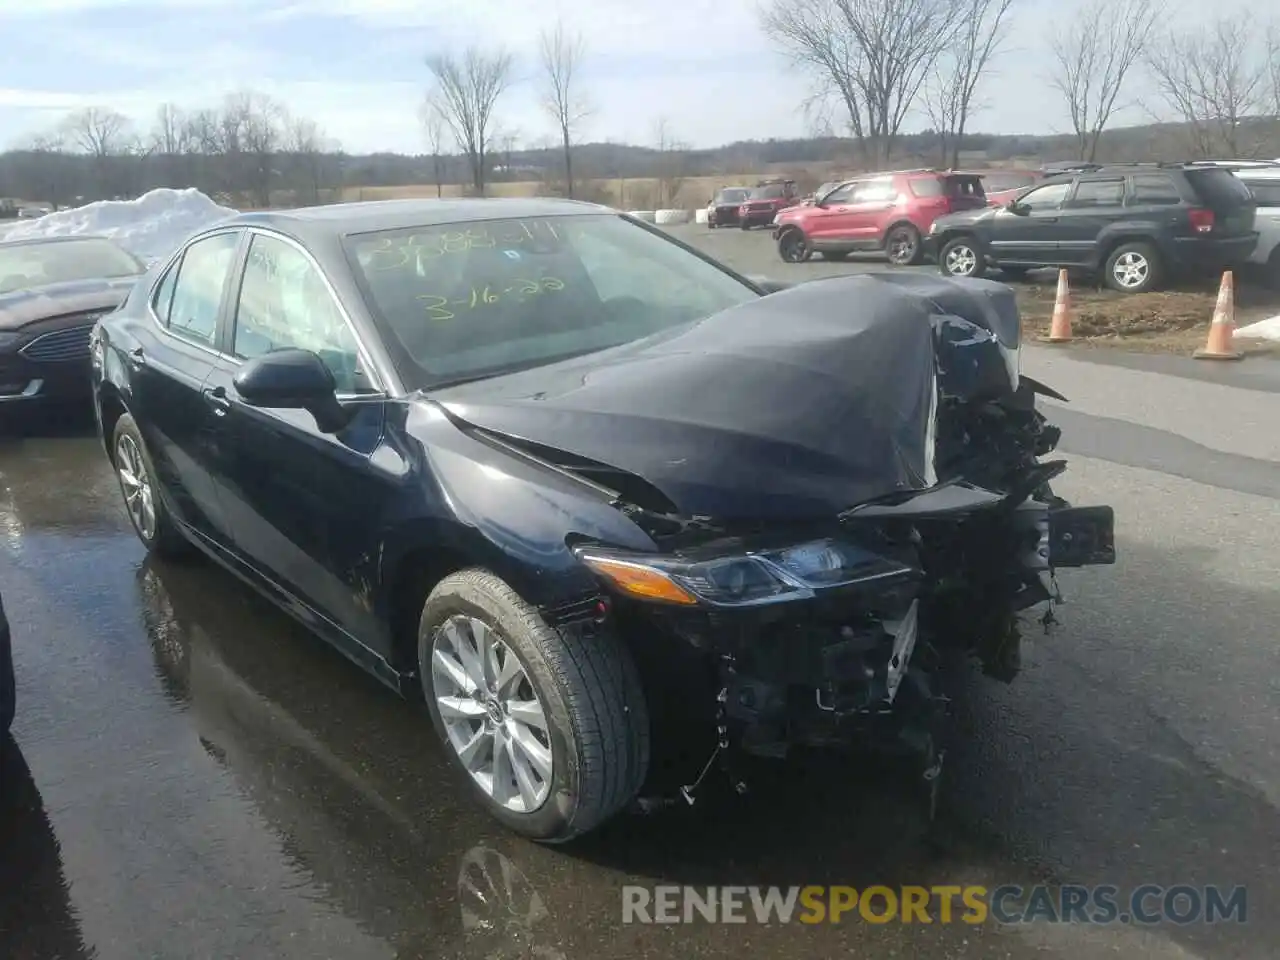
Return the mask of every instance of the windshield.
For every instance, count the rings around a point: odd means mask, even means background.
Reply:
[[[737,278],[655,232],[613,214],[584,215],[445,224],[348,236],[344,242],[362,291],[411,388],[427,388],[448,381],[481,377],[532,367],[642,339],[756,298],[759,294]]]
[[[786,191],[784,185],[771,185],[757,188],[751,192],[751,199],[757,199],[757,200],[782,198],[786,196]]]
[[[144,272],[143,265],[123,249],[112,242],[102,238],[89,238],[81,240],[27,243],[0,243],[0,294],[16,290],[78,280],[126,277]]]
[[[736,189],[724,189],[719,191],[716,195],[715,202],[721,204],[741,203],[749,197],[750,191],[744,188]]]

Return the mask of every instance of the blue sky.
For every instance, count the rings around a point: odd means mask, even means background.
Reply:
[[[249,87],[274,95],[300,114],[314,118],[349,151],[424,149],[417,111],[429,81],[424,56],[473,42],[502,45],[516,54],[523,78],[500,102],[500,126],[532,144],[552,133],[535,97],[537,33],[560,17],[583,34],[589,49],[582,76],[596,110],[582,132],[585,138],[652,143],[656,120],[665,117],[672,135],[700,147],[743,138],[802,134],[807,123],[796,107],[807,86],[773,51],[758,28],[754,0],[303,0],[0,0],[0,32],[8,52],[0,69],[0,148],[20,143],[56,122],[68,110],[87,105],[112,106],[146,128],[161,101],[188,107],[213,105],[232,88]],[[983,92],[989,105],[973,122],[972,128],[1027,133],[1064,132],[1068,124],[1058,99],[1044,81],[1047,10],[1068,11],[1078,0],[1023,0],[1008,48]],[[1135,107],[1127,119],[1144,119]]]

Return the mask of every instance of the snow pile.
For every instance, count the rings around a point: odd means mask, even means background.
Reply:
[[[178,189],[159,188],[130,201],[98,201],[79,207],[48,214],[35,220],[21,223],[8,231],[4,238],[10,240],[34,237],[92,234],[109,237],[148,263],[167,256],[191,234],[238,212],[219,205],[195,188]]]
[[[1235,332],[1236,336],[1248,338],[1256,338],[1280,341],[1280,314],[1239,328]]]

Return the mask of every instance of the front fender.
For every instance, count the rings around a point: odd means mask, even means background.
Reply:
[[[539,465],[536,461],[506,453],[460,431],[441,411],[420,407],[410,414],[409,432],[420,439],[410,474],[426,485],[427,494],[408,515],[391,518],[383,538],[379,580],[386,588],[396,582],[396,572],[408,556],[433,551],[449,555],[466,564],[487,567],[512,585],[528,603],[544,608],[572,602],[599,589],[594,575],[571,553],[566,539],[575,536],[597,540],[640,552],[658,550],[652,539],[591,486]]]

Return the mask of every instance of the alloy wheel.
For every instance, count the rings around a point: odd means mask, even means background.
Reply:
[[[803,261],[806,250],[806,245],[803,235],[794,230],[785,234],[781,241],[782,258],[787,262],[797,263]]]
[[[890,235],[888,247],[889,260],[896,265],[908,264],[915,258],[917,245],[913,232],[904,228],[896,230]]]
[[[131,519],[142,538],[149,543],[156,535],[156,514],[151,480],[140,447],[133,436],[125,433],[118,439],[116,450],[116,470],[125,500],[126,507]]]
[[[1150,264],[1146,257],[1135,251],[1128,251],[1118,257],[1112,267],[1112,272],[1117,284],[1124,289],[1133,289],[1141,286],[1147,281],[1150,271]]]
[[[454,615],[437,628],[432,641],[431,687],[449,744],[477,785],[496,803],[516,813],[530,813],[541,807],[550,793],[553,771],[548,717],[519,658],[496,630],[474,616]]]
[[[958,245],[950,248],[946,255],[945,265],[948,273],[954,276],[970,276],[977,267],[977,255],[974,249],[965,245]]]

